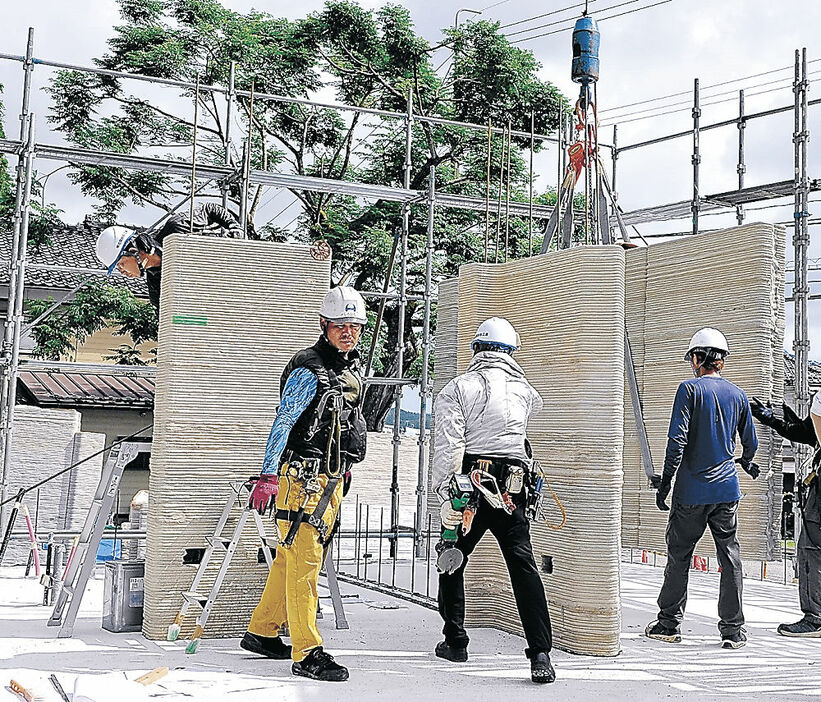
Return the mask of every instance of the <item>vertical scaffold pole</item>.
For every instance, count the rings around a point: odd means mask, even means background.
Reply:
[[[2,391],[2,447],[3,451],[2,478],[0,485],[0,502],[4,502],[7,497],[11,459],[11,440],[16,400],[21,330],[23,318],[23,305],[30,207],[31,185],[33,174],[34,148],[34,115],[30,112],[27,117],[25,135],[18,159],[17,178],[17,189],[15,201],[13,236],[17,244],[17,255],[10,263],[12,270],[9,286],[9,307],[7,312],[6,335],[11,341],[10,348],[4,347],[3,360],[5,364]],[[4,511],[0,513],[1,522]]]
[[[407,301],[407,268],[410,204],[405,201],[402,206],[402,220],[401,229],[399,298],[397,332],[397,378],[403,379],[405,316]],[[393,453],[391,487],[391,557],[396,558],[398,546],[399,510],[399,486],[398,482],[401,438],[401,409],[403,384],[397,388],[394,406]],[[405,159],[404,163],[403,186],[406,190],[410,189],[412,160],[413,112],[413,91],[409,89],[407,102]]]
[[[512,148],[511,139],[512,134],[511,123],[509,119],[507,123],[508,141],[506,164],[506,178],[505,201],[505,225],[504,262],[508,262],[509,250],[510,228],[510,214],[511,160],[511,152]]]
[[[427,479],[428,440],[426,423],[428,403],[431,392],[428,368],[430,353],[430,329],[431,307],[432,272],[434,244],[434,233],[436,174],[435,167],[431,166],[429,173],[428,192],[428,211],[424,302],[424,316],[422,338],[422,366],[420,382],[420,410],[418,448],[419,448],[416,496],[416,525],[422,525],[424,517],[424,507]],[[425,557],[425,539],[421,528],[416,531],[415,553],[417,558]]]
[[[739,190],[743,189],[746,171],[745,156],[745,132],[746,128],[745,109],[745,100],[744,89],[739,90],[739,107],[738,134],[738,160],[737,169]],[[744,219],[744,212],[743,205],[740,204],[736,206],[737,224],[742,226]]]
[[[196,168],[199,110],[200,88],[200,77],[198,73],[196,80],[196,84],[194,98],[193,132],[192,141],[192,158],[190,182],[189,221],[189,234],[193,234],[195,201],[196,181]]]
[[[794,247],[794,322],[795,384],[796,410],[799,416],[805,416],[809,410],[808,359],[809,345],[807,316],[809,287],[808,282],[808,195],[809,185],[807,173],[807,144],[809,135],[807,124],[807,77],[806,50],[795,52],[795,74],[794,91],[795,95],[794,136],[794,180],[795,202],[793,243]],[[796,449],[795,464],[795,475],[796,485],[805,477],[802,470],[807,460],[808,452],[802,445],[794,444]],[[796,542],[798,538],[801,520],[797,514],[795,521]]]
[[[13,317],[16,307],[18,287],[22,296],[22,287],[18,286],[18,277],[21,272],[21,233],[24,245],[27,239],[28,217],[28,205],[31,175],[30,156],[33,145],[33,125],[29,112],[32,76],[34,65],[34,28],[29,27],[28,32],[25,58],[23,62],[23,86],[21,106],[19,136],[21,147],[17,162],[14,225],[11,258],[9,262],[9,281],[7,306],[2,349],[0,375],[0,450],[2,454],[2,474],[0,478],[0,504],[7,498],[10,457],[8,449],[14,417],[14,405],[16,401],[16,387],[17,377],[16,368],[12,369],[12,358],[15,345],[19,348],[20,324],[15,324]],[[20,208],[23,204],[26,211],[26,221],[25,232],[20,226]],[[0,506],[0,525],[3,521],[8,507]]]
[[[691,160],[693,168],[693,196],[691,205],[692,215],[692,232],[694,235],[699,233],[699,216],[700,206],[699,183],[699,168],[701,160],[700,149],[700,118],[701,114],[700,105],[700,97],[699,78],[694,79],[694,98],[692,114],[693,122],[693,152]]]
[[[484,249],[484,263],[488,263],[489,237],[489,223],[490,201],[491,175],[491,157],[492,135],[492,122],[488,119],[487,142],[486,186],[485,211],[485,226]]]
[[[529,176],[529,198],[528,221],[528,256],[532,256],[533,252],[533,207],[534,185],[534,165],[535,133],[535,112],[531,109],[530,130]]]
[[[611,151],[612,157],[612,173],[611,184],[613,201],[615,206],[618,200],[617,187],[617,162],[619,154],[618,143],[618,134],[617,125],[614,123],[612,137],[613,147]]]
[[[231,143],[230,138],[231,126],[235,96],[235,62],[231,60],[229,71],[229,77],[226,110],[226,123],[224,133],[224,163],[226,167],[231,167]],[[227,209],[228,207],[229,187],[227,183],[223,181],[220,186],[222,197],[222,206]]]

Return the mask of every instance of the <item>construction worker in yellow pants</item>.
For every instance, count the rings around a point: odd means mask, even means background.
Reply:
[[[316,625],[317,583],[324,547],[329,539],[345,489],[350,483],[350,467],[365,457],[367,430],[361,409],[364,384],[359,368],[359,355],[355,348],[367,317],[364,300],[355,289],[342,285],[327,292],[319,314],[322,335],[313,346],[297,352],[287,365],[281,377],[280,404],[270,433],[262,468],[248,503],[262,514],[275,502],[280,541],[262,598],[240,643],[241,648],[274,659],[293,658],[292,673],[321,681],[347,681],[349,671],[324,650]],[[279,634],[284,622],[289,624],[293,647],[283,642]]]
[[[316,616],[318,596],[317,583],[323,560],[324,549],[316,529],[304,523],[300,526],[292,546],[286,547],[281,544],[291,528],[292,522],[278,519],[277,524],[280,537],[280,543],[261,598],[250,620],[248,631],[258,636],[277,637],[282,623],[288,623],[293,648],[292,657],[295,662],[301,661],[315,648],[323,643],[316,625]],[[303,482],[287,476],[280,476],[276,508],[296,513],[303,503],[305,492]],[[330,533],[341,503],[343,485],[341,480],[336,486],[322,520]],[[328,475],[320,475],[317,479],[322,491],[310,494],[305,510],[305,514],[312,514],[328,481]]]

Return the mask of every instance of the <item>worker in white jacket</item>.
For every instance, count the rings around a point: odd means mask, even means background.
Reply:
[[[443,496],[456,473],[469,475],[474,486],[480,483],[491,493],[498,487],[496,496],[477,488],[466,508],[473,516],[469,528],[462,511],[454,508],[451,499],[444,500],[441,510],[443,529],[457,529],[456,547],[464,554],[464,562],[454,571],[440,573],[438,599],[445,639],[435,647],[437,657],[456,662],[466,662],[469,638],[464,627],[465,600],[464,571],[467,559],[485,532],[490,530],[498,542],[506,562],[518,610],[528,645],[525,652],[531,663],[531,679],[539,683],[553,682],[555,675],[549,656],[552,645],[551,625],[545,593],[534,559],[525,509],[530,461],[526,433],[529,418],[543,408],[542,398],[526,379],[523,370],[511,356],[520,346],[518,334],[507,320],[494,317],[480,324],[472,343],[474,356],[466,372],[450,381],[440,392],[435,403],[435,422],[433,478]]]

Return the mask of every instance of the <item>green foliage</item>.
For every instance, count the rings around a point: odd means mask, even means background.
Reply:
[[[331,89],[343,103],[405,113],[410,101],[414,114],[530,132],[531,116],[539,134],[555,130],[560,112],[570,108],[558,89],[538,76],[540,67],[531,53],[510,44],[494,22],[477,22],[443,30],[443,44],[434,47],[417,33],[408,9],[392,3],[371,11],[350,0],[327,0],[324,7],[302,19],[289,20],[258,11],[236,12],[213,0],[118,0],[122,18],[98,64],[106,69],[227,87],[231,62],[235,62],[235,87],[239,89],[308,99]],[[405,137],[404,122],[307,105],[257,100],[253,104],[252,159],[253,168],[370,183],[404,186]],[[77,145],[128,153],[166,153],[167,157],[189,159],[193,90],[182,91],[178,102],[168,109],[126,92],[132,88],[122,80],[61,72],[49,87],[53,100],[51,123]],[[333,282],[345,281],[364,289],[383,288],[392,246],[401,225],[401,208],[394,203],[294,190],[302,208],[295,233],[272,223],[256,222],[254,237],[272,239],[327,240],[334,249]],[[501,134],[494,135],[488,148],[487,130],[416,120],[412,132],[410,188],[426,189],[429,170],[436,166],[437,190],[489,200],[494,211],[500,189],[509,189],[511,200],[527,200],[530,175],[522,152],[530,147],[530,138],[513,138],[509,172]],[[434,225],[434,279],[455,275],[460,265],[473,260],[516,258],[539,249],[542,224],[515,217],[498,219],[494,214],[438,207]],[[167,175],[130,173],[102,167],[76,167],[71,175],[84,193],[100,200],[99,214],[111,221],[128,202],[167,207],[189,189],[186,180]],[[213,164],[223,163],[225,131],[223,98],[203,89],[199,95],[198,158]],[[416,203],[410,209],[408,284],[411,292],[422,292],[427,234],[427,207]],[[378,374],[396,373],[398,306],[389,302],[374,366]],[[422,308],[414,301],[407,308],[404,373],[416,362]],[[373,389],[369,394],[371,427],[378,427],[395,390]],[[237,145],[248,132],[249,98],[240,94],[232,134]],[[257,212],[264,188],[260,186],[245,194],[252,222]],[[233,210],[239,210],[241,194],[235,182],[228,188]],[[398,264],[387,282],[393,290],[398,284]],[[539,201],[549,201],[554,192],[537,193]],[[240,152],[231,153],[233,164],[240,164]]]
[[[129,335],[135,345],[147,340],[156,339],[157,331],[156,313],[150,304],[136,299],[129,290],[102,283],[95,283],[77,292],[74,299],[64,304],[35,327],[31,332],[35,340],[34,357],[56,360],[69,354],[76,343],[82,344],[88,336],[107,326],[117,326],[119,335]],[[53,297],[43,300],[26,300],[26,311],[28,319],[35,319],[54,303]],[[127,359],[130,355],[121,353],[118,358]],[[124,364],[125,359],[116,361]]]

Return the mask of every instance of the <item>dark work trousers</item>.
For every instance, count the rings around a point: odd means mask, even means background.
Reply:
[[[460,569],[451,574],[439,574],[438,609],[444,621],[443,634],[448,645],[456,647],[467,647],[469,639],[464,627],[465,605],[464,572],[468,558],[485,532],[489,530],[498,542],[507,566],[518,611],[528,645],[525,653],[529,658],[540,652],[549,652],[552,647],[552,631],[544,588],[536,566],[530,540],[529,523],[524,514],[524,493],[515,497],[516,510],[508,515],[504,510],[491,507],[484,499],[480,500],[470,531],[465,535],[460,531],[456,545],[466,558]]]
[[[722,637],[736,633],[744,623],[742,608],[742,565],[737,533],[737,513],[738,501],[724,503],[697,505],[682,505],[674,502],[669,515],[666,533],[668,556],[663,585],[658,598],[659,611],[658,620],[666,628],[678,628],[683,619],[686,602],[689,572],[696,545],[708,525],[712,534],[721,571],[719,591],[718,611],[720,619],[718,627]]]
[[[821,624],[821,523],[810,521],[805,518],[801,522],[801,529],[797,546],[799,597],[800,605],[805,618],[816,624]]]

